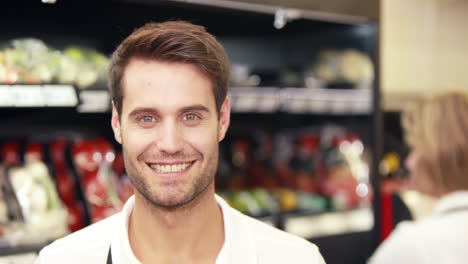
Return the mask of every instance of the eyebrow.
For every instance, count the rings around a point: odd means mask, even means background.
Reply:
[[[183,107],[177,111],[181,113],[187,112],[194,111],[208,112],[209,113],[210,111],[206,106],[199,104],[195,105],[194,105]],[[130,116],[136,116],[141,114],[146,113],[158,114],[159,112],[157,109],[153,108],[145,107],[141,107],[143,108],[137,108],[132,111],[127,115]]]
[[[156,109],[152,108],[136,108],[127,115],[130,116],[136,116],[145,113],[149,113],[158,114],[158,111]]]
[[[199,104],[195,105],[194,105],[181,108],[180,111],[181,113],[186,112],[195,111],[210,112],[210,111],[206,106]]]

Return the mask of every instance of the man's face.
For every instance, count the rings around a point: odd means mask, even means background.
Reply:
[[[228,99],[223,103],[218,119],[211,81],[205,76],[193,65],[180,63],[168,63],[137,59],[133,59],[126,68],[123,80],[124,94],[121,117],[113,107],[112,125],[117,142],[122,144],[126,169],[130,179],[138,192],[154,205],[165,208],[176,208],[189,203],[209,188],[213,183],[218,161],[218,143],[223,139],[229,123],[230,108]]]

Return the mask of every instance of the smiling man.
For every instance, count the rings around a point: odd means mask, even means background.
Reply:
[[[122,212],[57,241],[42,250],[36,263],[114,263],[118,264],[131,263],[244,263],[325,263],[316,246],[304,240],[271,227],[236,211],[215,195],[214,180],[218,162],[218,144],[224,137],[230,123],[230,105],[227,90],[229,67],[227,55],[218,41],[202,27],[181,21],[150,23],[137,30],[123,41],[113,54],[109,75],[109,84],[113,100],[112,125],[116,140],[122,145],[127,173],[135,189],[135,195],[127,201]]]

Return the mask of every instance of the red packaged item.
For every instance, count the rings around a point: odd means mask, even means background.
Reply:
[[[92,140],[84,140],[73,145],[73,157],[75,165],[80,174],[84,193],[87,203],[91,219],[93,223],[113,215],[121,209],[122,204],[118,196],[117,189],[116,178],[111,166],[115,158],[115,153],[110,143],[103,139],[96,139]]]
[[[61,199],[67,207],[68,215],[68,226],[71,231],[76,231],[84,227],[84,211],[83,204],[77,199],[76,186],[77,182],[71,172],[66,160],[66,150],[69,143],[66,139],[58,139],[51,142],[50,148],[51,158],[56,177],[56,185]]]
[[[300,139],[298,149],[296,154],[291,162],[292,167],[295,169],[296,188],[295,189],[309,193],[318,193],[316,171],[315,169],[316,165],[316,155],[318,151],[319,143],[319,139],[316,135],[309,133],[305,133]]]
[[[369,169],[367,164],[363,161],[362,156],[364,149],[363,144],[359,138],[353,134],[349,133],[337,136],[332,141],[332,145],[327,151],[322,164],[321,170],[323,178],[321,189],[323,194],[331,199],[332,205],[335,209],[345,209],[358,207],[364,205],[368,205],[371,199],[371,194],[369,182]]]
[[[16,142],[7,142],[3,145],[2,150],[2,158],[3,162],[5,165],[10,167],[19,165],[20,161],[20,145]]]

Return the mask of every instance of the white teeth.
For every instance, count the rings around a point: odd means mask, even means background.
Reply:
[[[191,163],[183,163],[183,164],[165,165],[161,165],[157,164],[155,165],[151,165],[151,169],[152,168],[157,171],[155,172],[162,173],[180,172],[182,171],[189,167]]]

